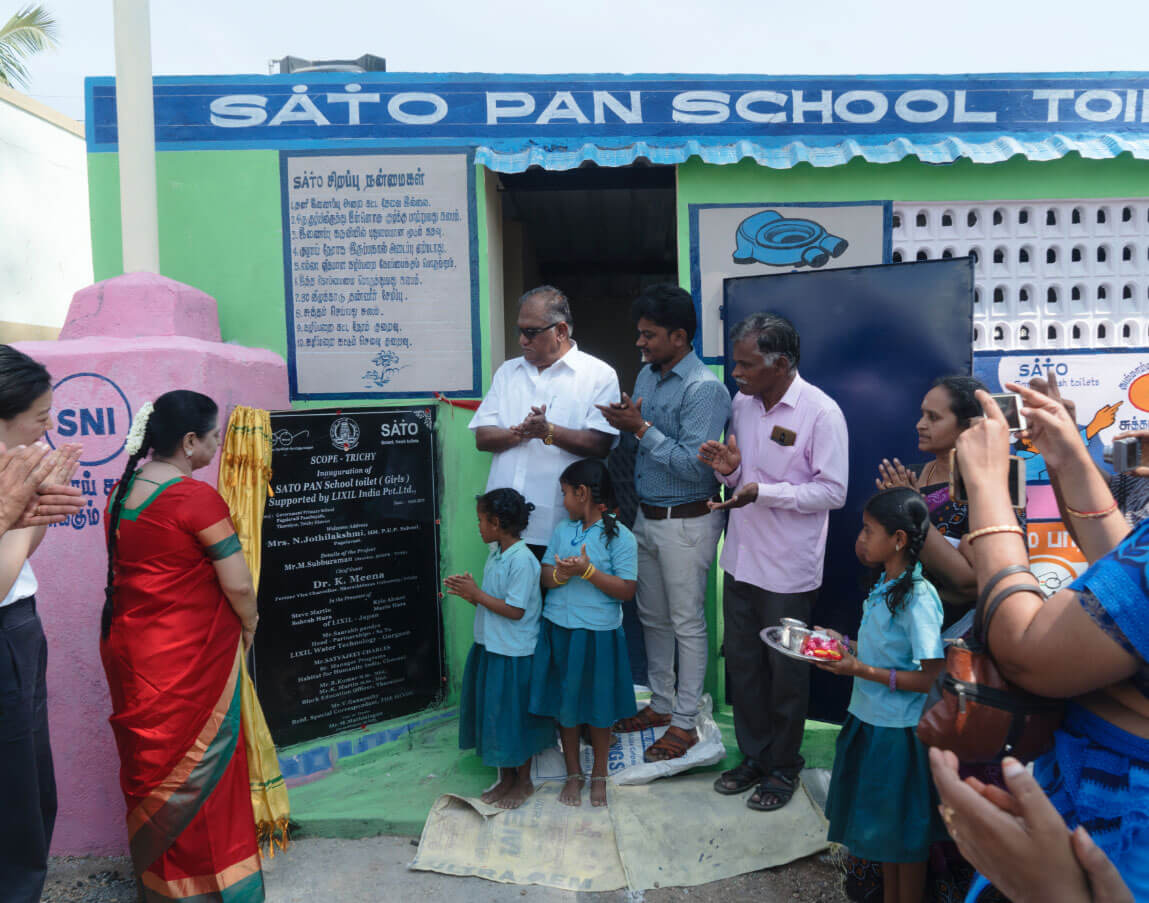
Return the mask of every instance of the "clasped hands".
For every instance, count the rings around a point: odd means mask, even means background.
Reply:
[[[582,544],[579,555],[564,557],[555,554],[554,559],[554,576],[560,582],[564,583],[574,577],[580,577],[587,571],[591,564],[587,555],[586,544]]]
[[[85,506],[80,489],[69,485],[83,449],[79,444],[69,444],[53,450],[45,443],[37,442],[32,445],[6,449],[0,443],[0,532],[15,528],[46,526],[63,521],[66,517],[82,510]]]
[[[740,468],[742,458],[735,434],[730,433],[725,443],[715,440],[708,440],[699,448],[698,459],[709,466],[722,476],[728,476]],[[739,486],[730,499],[720,502],[708,501],[708,507],[713,511],[739,508],[754,502],[758,496],[758,482],[751,482]]]
[[[518,437],[520,441],[528,441],[532,439],[545,440],[551,426],[546,417],[546,404],[537,406],[532,406],[528,415],[520,424],[510,427],[509,431]]]

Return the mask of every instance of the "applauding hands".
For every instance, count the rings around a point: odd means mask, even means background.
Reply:
[[[740,468],[742,459],[735,434],[730,433],[725,443],[710,439],[700,447],[698,455],[699,460],[709,465],[718,473],[724,476],[728,476]],[[745,483],[737,489],[731,497],[721,502],[707,501],[710,510],[723,510],[740,508],[755,501],[758,496],[758,483]]]
[[[545,440],[551,427],[545,416],[547,406],[545,405],[532,406],[528,415],[520,424],[509,428],[512,433],[519,437],[521,441],[527,441],[531,439]]]
[[[66,445],[51,451],[46,443],[39,443],[7,450],[0,443],[0,532],[15,528],[43,526],[63,521],[65,517],[81,510],[84,506],[80,490],[69,484],[82,452],[81,445]]]
[[[576,556],[562,557],[555,555],[555,575],[559,581],[564,583],[573,577],[580,577],[590,568],[590,562],[586,550],[586,544],[581,545],[580,554]]]
[[[698,459],[707,464],[720,474],[728,476],[740,467],[742,458],[735,435],[730,433],[725,444],[716,440],[708,440],[699,448]]]
[[[449,594],[457,596],[473,604],[477,604],[480,589],[472,575],[468,572],[463,574],[449,576],[444,579],[444,583]]]

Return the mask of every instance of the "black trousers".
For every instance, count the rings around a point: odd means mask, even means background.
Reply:
[[[724,574],[724,623],[723,646],[725,652],[728,693],[733,706],[733,717],[738,744],[742,753],[766,772],[777,771],[789,777],[796,776],[805,764],[800,752],[809,698],[810,666],[772,651],[759,637],[761,629],[777,625],[782,617],[798,618],[808,623],[818,590],[792,594],[771,592],[751,584],[737,581]]]
[[[49,738],[46,677],[47,647],[34,596],[0,608],[0,897],[7,903],[38,903],[46,876],[48,853],[56,815],[57,799]]]

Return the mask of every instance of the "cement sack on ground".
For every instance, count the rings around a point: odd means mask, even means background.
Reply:
[[[533,884],[575,891],[609,891],[625,887],[626,879],[618,854],[609,808],[591,808],[585,792],[582,806],[575,808],[559,804],[557,797],[562,784],[550,783],[538,786],[535,793],[517,810],[506,811],[484,804],[479,800],[444,794],[434,805],[426,822],[412,869],[464,876],[476,876],[503,883],[524,885]]]
[[[827,822],[802,785],[787,806],[773,812],[759,812],[745,807],[745,796],[724,796],[713,791],[714,774],[684,776],[640,787],[621,787],[610,796],[610,809],[618,852],[630,888],[638,890],[672,886],[691,887],[782,864],[813,854],[827,848]]]
[[[720,729],[712,715],[712,703],[709,695],[703,695],[697,725],[699,740],[684,756],[677,759],[651,763],[643,762],[643,752],[665,732],[665,727],[623,734],[614,734],[608,757],[608,774],[616,785],[644,784],[659,778],[678,774],[693,768],[709,766],[722,760],[726,753]],[[565,777],[565,766],[561,750],[553,747],[535,756],[532,762],[532,780],[537,784],[544,781],[562,781]],[[584,743],[580,750],[580,763],[584,774],[590,774],[593,761],[593,751]]]
[[[827,823],[803,787],[783,809],[768,814],[747,809],[744,797],[720,795],[713,790],[714,774],[699,774],[638,786],[608,786],[608,808],[591,808],[585,789],[581,807],[569,807],[558,803],[559,781],[541,785],[519,810],[503,811],[474,800],[446,794],[436,802],[427,820],[412,869],[478,877],[509,884],[534,884],[577,891],[606,891],[628,886],[636,891],[669,886],[693,886],[780,865],[825,849]]]

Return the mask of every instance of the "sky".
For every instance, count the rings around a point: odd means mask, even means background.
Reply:
[[[1105,71],[1149,69],[1149,2],[1145,0],[1097,0],[1088,4],[1063,0],[965,0],[952,6],[928,0],[710,0],[566,0],[485,0],[481,3],[450,0],[386,3],[375,0],[157,0],[151,4],[152,64],[155,75],[267,73],[269,61],[289,54],[306,58],[354,58],[366,52],[385,57],[390,71],[543,73],[634,72],[805,74]],[[29,95],[75,118],[83,119],[83,78],[90,75],[114,75],[112,0],[42,0],[58,20],[60,47],[31,59]],[[13,12],[24,0],[6,0]]]

